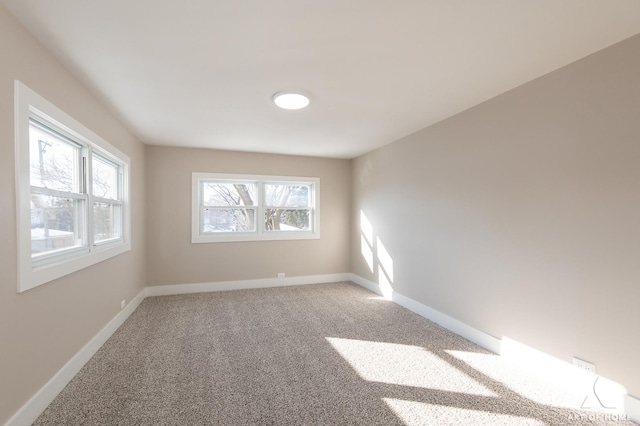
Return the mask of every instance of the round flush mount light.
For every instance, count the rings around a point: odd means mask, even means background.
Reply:
[[[281,108],[291,110],[295,110],[304,108],[308,106],[310,102],[309,97],[300,93],[294,92],[279,92],[273,95],[273,100],[276,105]]]

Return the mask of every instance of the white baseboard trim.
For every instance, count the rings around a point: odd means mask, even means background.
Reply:
[[[472,327],[460,321],[390,289],[382,288],[377,284],[358,275],[351,273],[351,281],[402,306],[411,311],[426,318],[496,354],[500,355],[509,361],[529,368],[533,365],[540,368],[540,374],[558,385],[582,389],[591,390],[596,376],[584,371],[567,362],[535,349],[522,344],[506,337],[497,338]],[[624,413],[633,421],[640,423],[640,400],[628,395],[626,390],[623,386],[604,377],[600,377],[598,383],[599,397],[605,397],[618,413]]]
[[[625,413],[627,391],[624,386],[607,378],[582,369],[568,362],[503,336],[501,348],[501,356],[505,359],[523,369],[534,372],[536,376],[542,378],[558,387],[569,391],[580,392],[587,398],[585,406],[589,406],[591,410],[597,411],[610,415],[620,415]],[[582,409],[581,405],[575,409]]]
[[[263,288],[347,281],[351,281],[351,273],[321,275],[236,281],[146,287],[106,325],[50,379],[47,383],[6,422],[4,426],[27,426],[32,424],[96,352],[135,310],[146,297],[154,296],[230,290]]]
[[[264,288],[314,284],[347,281],[351,281],[351,274],[346,273],[334,274],[277,278],[214,282],[170,285],[158,286],[151,286],[147,287],[147,296],[158,296],[221,291]]]
[[[72,379],[109,338],[136,309],[146,296],[147,289],[144,288],[111,320],[79,351],[26,403],[7,421],[6,426],[27,426],[32,424]]]
[[[378,284],[352,273],[251,280],[146,287],[78,352],[26,403],[8,420],[5,426],[30,426],[88,361],[133,312],[146,297],[155,296],[244,289],[265,288],[347,281],[351,281],[379,295],[384,293]],[[518,363],[526,360],[527,365],[545,365],[556,368],[564,379],[581,375],[573,365],[544,353],[517,343],[505,338],[499,339],[472,327],[458,320],[396,292],[391,291],[386,297],[409,310],[430,320],[494,353],[499,354]],[[614,396],[624,401],[624,413],[635,422],[640,423],[640,400],[627,394],[622,386],[603,378],[614,385]]]
[[[461,336],[494,353],[499,354],[500,350],[501,340],[497,338],[472,327],[458,320],[392,290],[390,295],[384,294],[385,297],[413,312]],[[351,274],[351,281],[368,289],[379,295],[383,295],[383,291],[379,285],[356,274]]]
[[[625,412],[629,417],[633,421],[640,424],[640,400],[632,396],[627,394],[625,397]]]

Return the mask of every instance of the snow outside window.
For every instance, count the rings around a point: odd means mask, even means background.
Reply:
[[[18,292],[24,291],[107,259],[130,249],[128,186],[129,158],[94,133],[17,80],[15,84],[17,209],[18,227]]]
[[[192,243],[300,239],[319,239],[319,178],[220,174],[206,173],[193,173],[192,182]]]

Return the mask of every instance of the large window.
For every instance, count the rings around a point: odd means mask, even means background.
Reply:
[[[15,82],[17,208],[19,270],[18,291],[24,291],[106,259],[130,249],[129,236],[128,179],[129,158],[98,136],[21,83]]]
[[[247,241],[319,238],[319,179],[306,177],[287,177],[193,173],[192,182],[192,243],[235,241]]]

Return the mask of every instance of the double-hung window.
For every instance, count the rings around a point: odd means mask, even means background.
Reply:
[[[84,162],[83,147],[68,137],[46,125],[46,119],[29,117],[30,211],[31,254],[33,263],[43,263],[47,260],[66,253],[73,253],[78,249],[82,249],[85,236],[82,213],[85,208],[88,199],[84,186],[83,172]]]
[[[319,239],[319,178],[217,174],[211,173],[192,173],[192,243],[301,239]]]
[[[127,156],[21,83],[16,81],[15,111],[18,241],[18,292],[24,291],[101,261],[130,249],[129,228],[128,183],[129,160]]]
[[[123,196],[122,198],[123,174],[123,165],[99,153],[94,151],[92,158],[92,189],[93,203],[92,207],[93,229],[93,240],[95,244],[102,244],[122,238]]]

